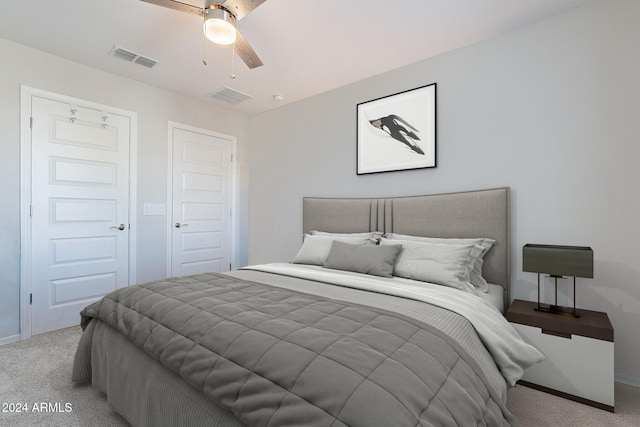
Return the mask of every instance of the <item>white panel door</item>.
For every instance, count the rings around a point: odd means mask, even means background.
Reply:
[[[177,128],[173,128],[172,141],[172,168],[171,177],[172,205],[171,228],[171,276],[181,276],[206,272],[227,272],[231,266],[231,222],[232,178],[232,144],[230,140],[195,131]]]
[[[32,129],[31,133],[32,155],[31,177],[32,187],[31,251],[32,275],[32,335],[79,324],[79,313],[85,306],[111,291],[128,285],[129,241],[129,158],[130,118],[58,101],[33,96],[32,101]]]

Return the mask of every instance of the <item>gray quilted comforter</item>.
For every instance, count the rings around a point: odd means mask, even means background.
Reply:
[[[176,279],[152,282],[118,290],[82,311],[82,327],[86,327],[92,318],[98,318],[126,336],[139,347],[222,407],[227,408],[248,426],[427,426],[518,425],[475,361],[451,338],[433,327],[397,313],[356,305],[218,274],[210,273]]]

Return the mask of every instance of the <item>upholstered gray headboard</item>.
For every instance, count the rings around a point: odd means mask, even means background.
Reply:
[[[459,238],[485,237],[495,239],[497,243],[484,258],[483,275],[490,282],[503,286],[505,290],[505,308],[509,303],[510,205],[510,189],[507,187],[494,189],[432,195],[386,198],[320,198],[306,197],[303,201],[303,232],[307,233],[314,229],[331,232],[355,232],[378,231],[417,235],[417,236]]]

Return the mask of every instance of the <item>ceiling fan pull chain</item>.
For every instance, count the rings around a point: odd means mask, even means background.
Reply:
[[[203,57],[202,61],[204,66],[205,66],[209,65],[206,59],[206,54],[207,40],[205,32],[206,20],[206,15],[202,15],[204,16],[203,26],[203,30],[202,41],[203,39],[202,48],[202,57]]]
[[[234,75],[235,63],[235,44],[234,42],[231,46],[231,51],[232,55],[231,62],[231,72],[230,77],[231,79],[235,79],[236,77],[235,73]]]

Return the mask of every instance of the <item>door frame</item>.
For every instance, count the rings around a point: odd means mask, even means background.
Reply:
[[[20,205],[21,209],[20,218],[21,233],[20,242],[20,340],[31,338],[32,314],[30,299],[30,295],[32,291],[32,278],[31,271],[32,263],[31,250],[32,246],[31,217],[32,184],[31,179],[32,175],[31,124],[31,115],[32,97],[38,97],[111,112],[130,118],[129,165],[129,220],[130,228],[129,237],[128,286],[136,283],[136,234],[137,146],[137,113],[56,93],[21,85],[20,90],[21,101],[20,114]]]
[[[230,203],[231,207],[230,222],[230,256],[231,270],[237,265],[237,246],[236,242],[237,236],[238,213],[237,200],[237,138],[234,136],[192,126],[176,122],[168,121],[167,166],[167,187],[166,210],[167,240],[166,277],[172,277],[172,239],[173,217],[173,150],[174,146],[173,133],[175,129],[179,129],[202,134],[226,140],[230,143],[232,160],[231,163]]]

